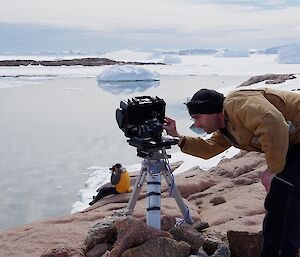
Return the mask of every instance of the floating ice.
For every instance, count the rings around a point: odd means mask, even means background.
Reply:
[[[121,82],[128,81],[159,81],[160,79],[159,73],[154,71],[147,70],[143,68],[137,66],[131,65],[115,65],[113,66],[108,68],[104,70],[101,74],[97,76],[97,81],[103,82],[112,81],[123,81]]]
[[[105,90],[110,92],[114,94],[130,94],[134,92],[140,92],[144,91],[148,88],[153,87],[158,87],[160,78],[158,72],[152,71],[147,70],[143,68],[131,65],[115,65],[104,70],[97,78],[98,86]]]

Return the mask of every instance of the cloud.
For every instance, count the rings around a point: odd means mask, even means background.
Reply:
[[[254,1],[214,0],[209,1],[203,0],[150,0],[128,0],[124,1],[118,0],[58,0],[44,1],[28,0],[24,1],[14,0],[0,0],[0,23],[19,25],[11,28],[19,27],[27,26],[39,31],[38,26],[42,29],[51,28],[51,33],[54,37],[54,30],[57,29],[59,36],[61,31],[69,31],[65,35],[83,35],[84,39],[92,41],[100,40],[105,41],[114,40],[123,41],[125,45],[146,44],[157,45],[177,44],[181,46],[185,44],[194,46],[206,43],[208,47],[224,44],[228,46],[242,42],[255,42],[255,38],[259,38],[261,43],[267,43],[269,39],[281,42],[300,39],[299,27],[300,21],[300,1],[269,0],[265,1],[252,0]],[[68,39],[76,38],[71,36]]]
[[[201,2],[202,3],[206,2],[207,3],[211,3],[223,5],[230,5],[245,6],[249,6],[253,7],[257,9],[273,9],[284,8],[288,6],[300,6],[300,2],[297,0],[263,0],[265,1],[257,0],[206,0],[208,1],[191,0],[192,2],[197,3]]]
[[[80,28],[102,32],[105,32],[130,27],[145,28],[170,27],[191,30],[205,28],[213,28],[221,26],[231,26],[239,24],[246,26],[254,23],[261,22],[261,27],[264,17],[261,15],[267,15],[271,17],[273,22],[278,23],[279,17],[272,17],[272,12],[261,14],[262,10],[258,11],[253,7],[264,6],[278,6],[279,4],[295,2],[296,1],[230,1],[222,0],[205,1],[153,0],[149,1],[131,0],[124,1],[116,0],[58,0],[44,1],[28,0],[24,1],[14,0],[0,0],[1,7],[0,12],[0,22],[11,22],[37,24]],[[284,20],[288,20],[292,17],[289,15],[284,17]],[[277,10],[272,10],[275,14]]]

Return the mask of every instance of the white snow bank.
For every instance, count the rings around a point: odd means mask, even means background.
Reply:
[[[284,64],[300,64],[300,45],[298,44],[294,44],[292,45],[285,46],[281,48],[280,48],[278,57],[276,58],[277,63]]]
[[[224,49],[220,50],[213,56],[218,57],[226,57],[224,58],[229,57],[249,57],[250,55],[248,50],[235,50],[227,49]]]
[[[81,189],[78,194],[78,196],[79,200],[74,203],[72,207],[71,213],[75,213],[83,210],[89,207],[89,203],[92,199],[93,196],[97,194],[96,190],[100,187],[109,182],[110,182],[110,178],[111,174],[109,168],[110,167],[101,167],[96,166],[88,168],[88,170],[92,171],[86,183],[85,184],[85,188]],[[140,164],[137,164],[133,165],[127,166],[125,167],[129,172],[132,171],[136,171],[140,170]]]
[[[144,68],[136,66],[130,65],[115,65],[113,66],[108,68],[104,70],[101,74],[97,76],[97,81],[156,81],[160,80],[159,72],[147,70]]]

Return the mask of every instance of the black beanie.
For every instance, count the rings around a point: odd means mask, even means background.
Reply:
[[[110,168],[109,169],[113,171],[115,171],[115,169],[119,169],[123,167],[122,166],[120,163],[118,163],[114,165]]]
[[[114,165],[116,168],[122,168],[122,165],[119,163],[118,163]]]
[[[205,89],[201,89],[194,94],[190,101],[186,104],[190,115],[197,114],[209,114],[218,113],[222,112],[223,108],[224,95],[215,91],[216,90]]]

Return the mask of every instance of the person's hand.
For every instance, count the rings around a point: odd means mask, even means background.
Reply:
[[[261,182],[264,186],[267,192],[268,193],[269,193],[271,186],[272,179],[275,177],[275,174],[273,173],[268,169],[266,169],[266,170],[262,172],[260,176]]]
[[[168,135],[170,135],[174,137],[178,137],[180,136],[177,131],[176,125],[176,121],[168,117],[165,117],[163,127],[167,132]]]

